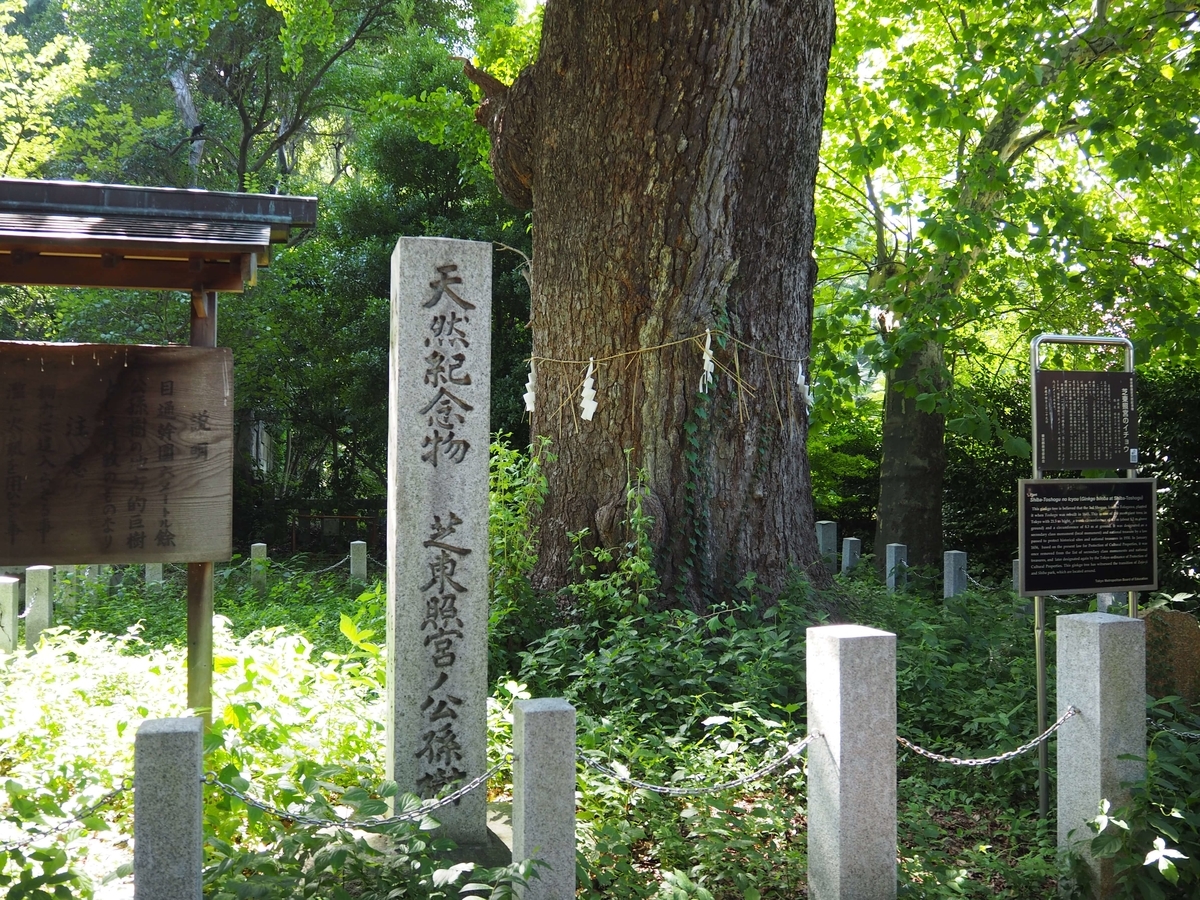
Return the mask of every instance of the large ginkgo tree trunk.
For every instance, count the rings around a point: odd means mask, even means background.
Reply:
[[[834,20],[831,0],[720,0],[644,3],[609,0],[547,0],[538,60],[509,87],[469,69],[486,94],[478,118],[491,132],[496,182],[512,204],[533,210],[532,320],[536,399],[532,430],[550,439],[549,492],[539,522],[542,551],[536,579],[546,588],[571,580],[572,534],[587,529],[589,541],[611,546],[626,540],[627,484],[641,470],[647,479],[643,510],[655,520],[650,532],[665,587],[699,606],[753,571],[760,585],[777,588],[797,566],[819,578],[807,457],[805,386],[799,376],[808,357],[815,272],[813,195]],[[590,421],[581,410],[581,392],[592,359],[596,408]],[[701,394],[706,329],[710,331],[715,381]]]

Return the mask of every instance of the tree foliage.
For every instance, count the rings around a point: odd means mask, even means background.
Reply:
[[[79,90],[88,76],[88,46],[81,41],[63,34],[56,34],[39,45],[30,43],[22,28],[28,21],[23,0],[0,0],[0,177],[27,177],[37,175],[53,154],[56,140],[62,134],[54,115],[58,105]]]
[[[848,401],[860,376],[888,372],[889,400],[884,420],[884,501],[888,495],[889,429],[896,428],[905,454],[893,460],[893,488],[900,489],[920,472],[926,480],[911,492],[936,505],[941,489],[943,427],[983,439],[998,433],[1012,454],[1028,454],[1028,443],[991,410],[955,385],[1021,365],[1030,336],[1043,331],[1129,334],[1141,357],[1193,355],[1199,331],[1195,239],[1197,120],[1186,115],[1199,86],[1196,45],[1197,13],[1193,3],[1162,8],[1133,3],[1078,3],[1050,7],[1036,1],[953,5],[922,1],[901,10],[848,1],[840,12],[841,30],[833,61],[823,171],[820,258],[818,395],[834,404]]]
[[[86,77],[47,110],[60,138],[40,168],[46,175],[149,184],[195,185],[220,189],[268,188],[320,195],[319,225],[260,272],[257,288],[221,298],[219,339],[235,351],[238,425],[267,428],[275,437],[276,466],[265,474],[242,460],[238,470],[239,539],[264,522],[251,511],[264,500],[382,495],[385,475],[388,258],[400,235],[441,235],[500,242],[516,252],[497,252],[494,276],[496,325],[494,429],[525,436],[521,410],[528,317],[527,285],[521,274],[529,248],[527,218],[503,206],[491,184],[478,149],[469,153],[450,136],[438,146],[418,138],[429,116],[402,110],[385,98],[443,95],[469,112],[473,95],[452,55],[478,32],[496,30],[498,55],[519,46],[509,3],[334,3],[332,26],[301,40],[304,56],[289,58],[279,35],[288,17],[263,1],[228,7],[180,4],[178,20],[159,24],[180,40],[146,39],[140,2],[79,0],[64,12],[44,2],[25,15],[29,47],[65,45],[65,31],[76,33],[90,66]],[[188,341],[188,298],[182,295],[124,291],[12,288],[0,293],[0,335],[10,338],[158,343]],[[185,118],[181,99],[189,100],[200,131]]]

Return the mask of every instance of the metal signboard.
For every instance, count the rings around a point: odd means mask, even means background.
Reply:
[[[1033,478],[1018,484],[1019,504],[1020,594],[1033,597],[1038,728],[1045,732],[1047,719],[1045,594],[1129,591],[1129,613],[1136,615],[1137,590],[1152,589],[1157,581],[1153,480],[1137,480],[1136,405],[1134,395],[1134,357],[1132,341],[1122,337],[1042,334],[1030,341]],[[1125,372],[1042,370],[1039,348],[1050,343],[1123,349]],[[1044,471],[1080,471],[1086,469],[1124,469],[1127,479],[1088,479],[1042,480]],[[1049,809],[1048,757],[1045,743],[1038,747],[1039,813],[1045,819]]]
[[[1125,469],[1138,463],[1137,430],[1134,372],[1062,371],[1038,369],[1033,372],[1033,393],[1037,440],[1037,468],[1047,470]]]
[[[230,558],[232,546],[233,387],[231,350],[211,348],[0,342],[0,565],[173,562]]]
[[[1156,483],[1154,478],[1106,479],[1022,479],[1019,487],[1020,593],[1025,596],[1157,590]]]

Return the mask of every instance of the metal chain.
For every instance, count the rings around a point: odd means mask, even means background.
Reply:
[[[314,575],[318,575],[327,573],[339,568],[344,564],[350,561],[350,556],[343,557],[343,559],[329,567],[310,573]]]
[[[1005,588],[997,585],[990,585],[983,582],[973,576],[969,573],[965,573],[968,581],[979,589],[990,592],[996,592],[1006,590]]]
[[[642,789],[665,795],[681,797],[716,794],[757,781],[779,768],[800,754],[819,733],[811,733],[798,743],[789,746],[785,754],[777,759],[736,780],[715,785],[690,788],[675,786],[657,785],[624,776],[608,766],[579,753],[579,758],[585,765],[620,782]]]
[[[898,735],[896,740],[903,746],[920,755],[938,762],[961,766],[975,767],[996,764],[1008,761],[1035,748],[1045,741],[1070,718],[1081,712],[1071,705],[1064,714],[1043,733],[1031,741],[1005,753],[993,757],[978,759],[966,759],[944,756],[920,747]]]
[[[368,556],[368,559],[378,567],[386,569],[388,565],[384,562],[381,562],[375,559],[374,557]]]
[[[328,819],[287,811],[255,798],[233,786],[219,780],[215,772],[209,772],[201,778],[202,783],[214,786],[230,796],[279,819],[313,827],[346,827],[358,829],[369,829],[418,820],[437,810],[455,803],[482,785],[507,764],[507,760],[496,764],[487,771],[443,798],[424,801],[419,809],[386,817],[370,817],[359,820],[337,818]]]
[[[132,782],[125,778],[116,788],[104,795],[93,804],[72,816],[47,829],[30,831],[25,838],[0,844],[0,853],[5,853],[25,847],[42,839],[59,833],[93,815],[99,810],[109,804],[116,798],[132,788]]]
[[[1192,740],[1200,740],[1200,733],[1196,732],[1181,731],[1164,724],[1159,724],[1148,718],[1146,723],[1155,730],[1162,732],[1166,732]]]

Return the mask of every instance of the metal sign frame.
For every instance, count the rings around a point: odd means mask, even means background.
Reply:
[[[1042,345],[1051,343],[1119,347],[1125,349],[1125,371],[1134,373],[1134,350],[1132,342],[1127,338],[1103,336],[1088,336],[1053,334],[1042,334],[1032,339],[1030,350],[1031,384],[1032,456],[1032,479],[1041,479],[1045,476],[1038,463],[1039,432],[1037,411],[1037,373],[1041,368],[1040,352]],[[1045,607],[1044,597],[1036,595],[1033,599],[1034,611],[1038,731],[1044,734],[1047,720],[1046,696]],[[1039,791],[1039,809],[1042,819],[1048,816],[1049,808],[1048,749],[1045,741],[1038,747]],[[1129,617],[1137,617],[1137,592],[1128,592]],[[1136,465],[1126,469],[1127,478],[1137,478]],[[1023,562],[1020,580],[1024,581]]]

